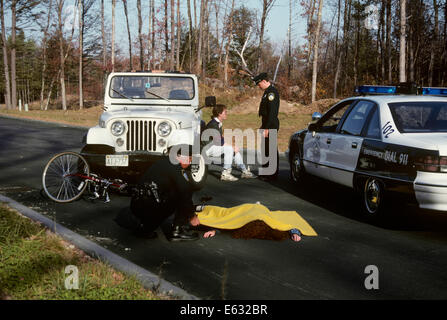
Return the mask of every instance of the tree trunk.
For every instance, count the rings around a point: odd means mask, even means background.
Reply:
[[[141,0],[137,0],[137,5],[138,25],[138,36],[140,48],[140,54],[139,58],[140,66],[140,70],[143,71],[144,69],[144,51],[143,44],[142,25],[142,19],[141,4]]]
[[[391,40],[391,30],[392,26],[391,17],[391,0],[387,0],[386,17],[387,17],[386,22],[386,38],[387,58],[388,79],[388,84],[392,84],[392,61]]]
[[[132,56],[132,43],[130,30],[129,23],[128,15],[127,0],[122,0],[123,2],[124,10],[126,21],[128,37],[129,49],[129,71],[132,71],[133,69]]]
[[[60,0],[58,4],[58,16],[59,38],[60,60],[60,76],[59,81],[60,79],[61,92],[62,108],[63,110],[67,110],[66,96],[65,87],[65,69],[64,48],[63,25],[62,16],[63,12],[64,0]]]
[[[11,27],[11,109],[17,109],[17,94],[16,73],[16,13],[17,15],[16,8],[17,0],[11,0],[11,22],[12,20]]]
[[[433,72],[435,61],[435,55],[437,54],[438,44],[438,7],[437,0],[433,0],[434,14],[434,27],[432,45],[430,56],[429,71],[428,78],[428,82],[429,86],[433,86]]]
[[[341,0],[338,0],[337,19],[337,24],[335,44],[335,53],[334,55],[335,59],[335,63],[334,63],[336,67],[334,79],[333,98],[336,98],[337,94],[337,90],[338,80],[341,62],[341,56],[339,53],[339,47],[338,43],[340,23],[341,7]]]
[[[165,12],[164,21],[164,26],[165,44],[165,59],[169,62],[169,43],[168,24],[168,0],[165,0],[164,5],[164,10],[165,8],[164,14]],[[169,67],[169,63],[168,64]]]
[[[112,72],[116,71],[115,70],[115,16],[116,0],[112,0],[112,31],[111,50],[111,56]]]
[[[260,36],[259,41],[258,50],[257,69],[256,68],[258,74],[259,73],[261,68],[262,54],[265,26],[265,22],[269,11],[275,0],[263,0],[263,8],[261,18]]]
[[[171,33],[171,41],[170,61],[170,70],[174,70],[175,62],[175,4],[174,0],[171,0],[170,3],[171,15],[170,19]]]
[[[324,0],[319,0],[319,4],[317,22],[317,26],[315,34],[314,46],[313,55],[313,60],[312,81],[312,93],[311,102],[314,102],[316,97],[316,86],[317,80],[318,58],[318,54],[319,42],[321,23],[322,10],[323,6]]]
[[[11,108],[12,110],[11,101],[11,92],[9,72],[9,64],[8,59],[7,48],[6,31],[4,17],[4,1],[0,0],[0,12],[2,40],[2,48],[4,68],[5,88],[5,101],[6,109],[10,110]]]
[[[180,0],[177,0],[177,31],[176,56],[176,70],[180,70],[181,69],[180,64],[180,50],[181,34],[180,7]]]
[[[189,24],[189,40],[188,38],[189,46],[189,72],[192,72],[193,68],[192,64],[193,58],[192,44],[193,42],[193,29],[192,24],[191,7],[190,0],[187,0],[187,8]]]
[[[83,43],[84,21],[84,11],[83,0],[79,0],[78,7],[79,5],[79,105],[80,109],[83,109],[83,55]]]
[[[199,32],[197,50],[197,62],[196,71],[197,75],[200,75],[202,70],[202,51],[201,53],[202,47],[203,30],[204,20],[204,14],[205,0],[201,0],[200,15],[200,19]]]
[[[107,60],[107,45],[105,31],[105,26],[104,5],[104,0],[101,0],[101,23],[102,43],[102,63],[103,73],[102,90],[104,93],[106,76]]]
[[[232,0],[232,5],[229,17],[230,17],[229,26],[227,30],[227,35],[228,39],[226,45],[225,51],[224,72],[224,86],[228,88],[228,69],[229,51],[230,45],[232,41],[233,37],[233,17],[235,2],[235,0]]]
[[[406,51],[405,53],[406,47],[406,38],[405,40],[406,34],[406,0],[400,0],[400,41],[399,64],[399,81],[402,82],[406,82]]]

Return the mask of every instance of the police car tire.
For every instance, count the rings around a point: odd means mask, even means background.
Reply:
[[[370,178],[363,179],[362,198],[363,210],[366,217],[370,220],[377,221],[382,220],[385,209],[386,204],[385,199],[385,186],[383,182],[379,179],[372,177],[368,177]]]
[[[294,183],[299,183],[303,179],[305,175],[305,171],[303,162],[301,154],[299,150],[299,148],[295,148],[291,151],[290,158],[290,171],[291,179],[292,179]]]
[[[208,166],[205,164],[203,156],[201,156],[201,160],[200,163],[201,167],[199,169],[199,175],[195,174],[193,174],[191,170],[187,171],[187,175],[192,188],[195,191],[202,189],[205,185],[207,179],[208,173]]]

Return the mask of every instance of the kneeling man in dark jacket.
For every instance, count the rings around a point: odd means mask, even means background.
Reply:
[[[136,233],[145,238],[156,238],[155,230],[170,216],[174,213],[174,219],[169,240],[173,241],[192,240],[198,239],[198,234],[189,230],[189,218],[194,215],[194,207],[192,199],[192,190],[185,171],[190,169],[192,149],[190,145],[178,145],[172,147],[171,151],[177,153],[171,157],[167,156],[162,158],[152,165],[142,177],[139,182],[138,192],[132,198],[130,207],[133,215],[138,218],[141,224]],[[177,163],[171,163],[174,157]]]

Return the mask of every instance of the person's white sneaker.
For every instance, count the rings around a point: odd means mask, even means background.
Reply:
[[[237,181],[238,179],[238,178],[232,175],[231,172],[231,168],[229,169],[223,170],[221,176],[220,180],[225,181]]]
[[[247,169],[242,171],[241,178],[255,178],[256,176],[251,172],[249,167],[247,167]]]

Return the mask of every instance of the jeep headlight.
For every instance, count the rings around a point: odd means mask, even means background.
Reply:
[[[118,120],[118,121],[113,122],[111,126],[111,132],[114,136],[118,136],[122,135],[125,131],[125,125],[123,121]]]
[[[162,137],[165,137],[169,135],[171,133],[172,129],[171,125],[167,122],[162,122],[158,125],[157,129],[157,133]]]

